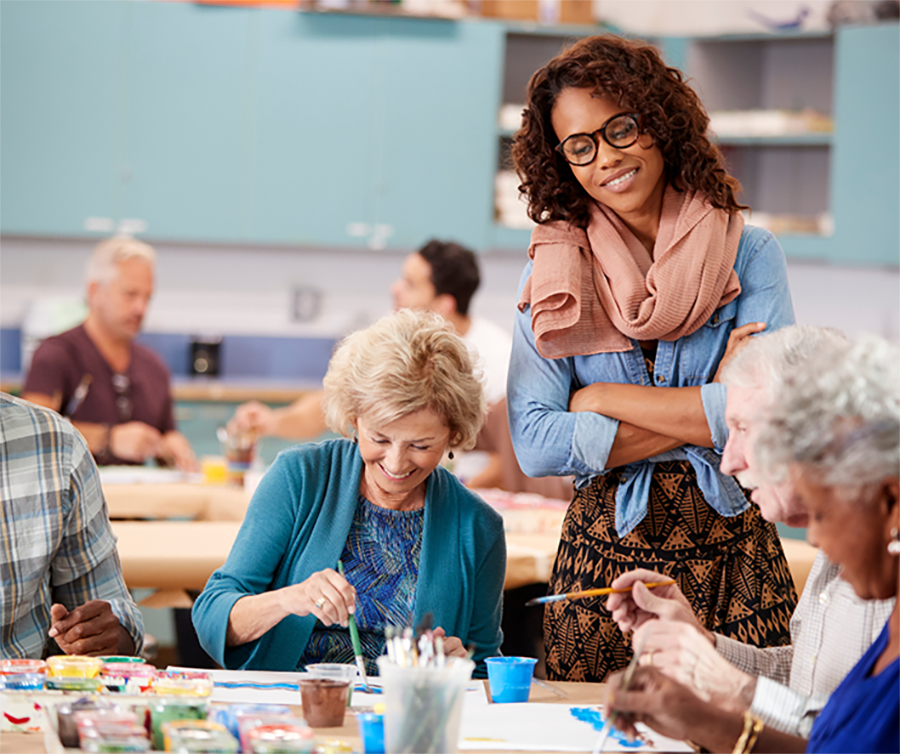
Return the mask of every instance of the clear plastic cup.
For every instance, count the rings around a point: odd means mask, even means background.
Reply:
[[[536,658],[520,657],[492,657],[485,660],[487,669],[492,701],[496,703],[520,703],[528,701],[534,668],[537,662]]]
[[[336,663],[318,663],[306,666],[306,671],[312,678],[322,678],[341,681],[348,681],[350,685],[348,690],[347,707],[351,706],[353,688],[358,674],[358,670],[356,665]]]
[[[346,680],[314,678],[301,678],[299,682],[303,716],[309,726],[314,727],[338,727],[342,726],[349,696],[350,682]]]
[[[440,752],[458,752],[459,732],[463,698],[475,666],[473,661],[450,657],[445,666],[399,667],[386,656],[377,659],[385,700],[385,750],[389,752],[409,752],[413,754],[428,754]]]

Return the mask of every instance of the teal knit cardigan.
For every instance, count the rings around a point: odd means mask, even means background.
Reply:
[[[226,632],[231,609],[238,599],[302,582],[314,573],[335,566],[343,551],[358,502],[363,463],[355,443],[342,439],[306,444],[283,451],[260,482],[226,563],[213,573],[193,608],[193,619],[202,647],[225,668],[292,671],[297,667],[315,624],[315,615],[287,617],[256,640],[234,647],[226,647]],[[502,517],[440,466],[427,479],[423,535],[413,619],[417,625],[427,613],[433,614],[435,627],[443,627],[448,636],[458,636],[466,646],[475,644],[476,677],[484,677],[484,658],[500,653],[502,597],[506,563],[506,549]]]

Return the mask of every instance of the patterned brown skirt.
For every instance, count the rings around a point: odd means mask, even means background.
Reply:
[[[615,497],[620,473],[614,470],[577,492],[566,516],[550,586],[551,594],[609,585],[618,575],[636,568],[650,569],[674,577],[703,625],[713,631],[752,645],[766,647],[790,644],[789,622],[798,598],[775,526],[763,520],[754,504],[738,517],[722,517],[703,498],[693,469],[687,461],[657,463],[651,482],[648,513],[642,522],[621,540],[615,531]],[[544,637],[548,677],[554,680],[600,682],[610,673],[625,667],[632,656],[630,637],[622,634],[605,608],[605,597],[547,604],[544,616]]]

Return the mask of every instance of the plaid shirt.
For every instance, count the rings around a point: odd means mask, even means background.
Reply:
[[[96,466],[81,434],[54,412],[0,393],[0,499],[2,506],[0,525],[0,654],[3,658],[42,657],[48,651],[51,604],[62,603],[69,611],[93,599],[107,600],[118,620],[134,640],[137,655],[143,646],[143,620],[125,585]]]
[[[720,636],[716,636],[716,649],[730,662],[749,674],[759,676],[751,710],[769,726],[785,732],[808,737],[814,721],[831,694],[879,635],[894,606],[894,600],[863,600],[856,596],[851,586],[839,576],[840,568],[819,551],[791,621],[792,646],[760,649]]]

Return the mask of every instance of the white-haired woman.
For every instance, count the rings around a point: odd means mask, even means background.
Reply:
[[[334,353],[324,383],[328,426],[348,438],[298,446],[281,453],[258,487],[226,564],[214,573],[194,607],[194,622],[203,647],[224,667],[288,670],[319,662],[353,662],[353,651],[346,628],[350,612],[356,615],[367,665],[375,673],[374,659],[384,652],[384,626],[417,624],[430,612],[448,653],[464,656],[469,645],[475,645],[476,673],[483,670],[483,658],[497,653],[501,639],[500,620],[506,555],[502,518],[438,464],[448,449],[470,449],[483,422],[485,407],[482,388],[466,345],[439,316],[403,310],[347,338]],[[346,578],[335,571],[340,559]]]
[[[756,443],[756,456],[774,480],[786,472],[809,517],[808,539],[843,569],[841,574],[862,600],[896,599],[900,577],[900,360],[897,349],[878,337],[865,337],[848,344],[836,344],[809,360],[807,368],[783,385],[774,398],[767,421]],[[611,707],[620,711],[625,729],[638,720],[669,736],[688,739],[712,751],[900,752],[900,611],[896,602],[882,632],[833,693],[814,722],[809,740],[761,727],[763,722],[747,711],[742,717],[700,700],[693,692],[650,667],[639,668],[628,691],[621,689],[622,675],[612,678]]]

